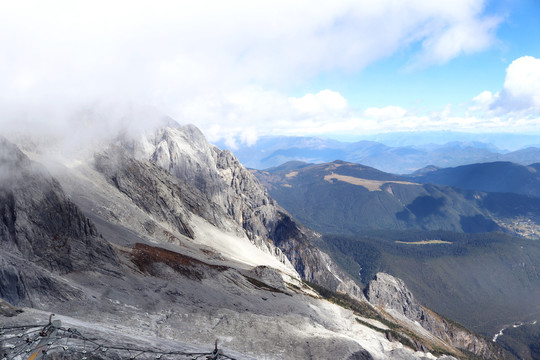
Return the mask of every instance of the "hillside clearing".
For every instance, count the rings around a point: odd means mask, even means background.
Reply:
[[[452,242],[440,240],[423,240],[421,241],[408,242],[406,241],[395,241],[395,243],[403,244],[418,245],[437,244],[452,244]]]
[[[359,178],[350,176],[342,175],[331,173],[331,174],[324,176],[324,180],[330,182],[335,179],[341,181],[346,182],[353,185],[362,186],[366,188],[370,191],[382,191],[381,187],[387,183],[394,183],[408,185],[418,185],[420,184],[404,181],[391,181],[393,180],[386,181],[372,180]]]

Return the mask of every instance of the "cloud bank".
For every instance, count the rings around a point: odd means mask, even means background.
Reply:
[[[0,16],[0,124],[4,130],[37,129],[42,132],[84,128],[86,113],[98,114],[103,120],[102,127],[111,130],[130,121],[136,126],[144,126],[145,117],[132,110],[139,107],[156,109],[184,123],[196,123],[213,141],[225,137],[231,142],[254,142],[260,134],[323,134],[410,129],[441,124],[471,126],[469,122],[439,114],[414,114],[396,107],[360,110],[351,109],[343,96],[332,89],[319,89],[313,93],[292,97],[287,95],[291,88],[325,73],[337,70],[349,73],[361,71],[368,65],[402,51],[412,51],[411,68],[441,64],[461,55],[482,51],[492,46],[496,40],[495,31],[503,19],[485,14],[485,2],[481,0],[396,1],[392,0],[369,1],[347,0],[329,2],[293,1],[247,1],[243,0],[186,2],[182,1],[97,1],[88,2],[58,1],[27,1],[3,2]],[[539,100],[533,96],[525,103],[518,104],[516,98],[524,97],[510,81],[497,97],[500,106],[531,106]],[[507,78],[520,78],[520,74],[509,68]],[[531,82],[529,92],[538,91]]]
[[[507,68],[502,89],[495,93],[484,91],[470,100],[466,107],[448,105],[439,111],[423,113],[398,106],[372,107],[363,110],[351,108],[346,99],[340,93],[327,89],[300,97],[288,97],[276,92],[270,92],[259,89],[251,89],[238,96],[232,96],[236,100],[224,101],[229,105],[233,103],[240,105],[232,110],[228,118],[239,124],[252,124],[249,129],[253,139],[261,135],[280,135],[301,136],[305,135],[330,136],[340,138],[385,132],[452,131],[477,132],[502,132],[540,135],[540,59],[528,56],[514,60]],[[246,143],[241,137],[243,127],[227,128],[216,126],[207,134],[213,139],[229,139],[228,146],[235,148],[237,140]],[[221,104],[209,118],[214,118],[227,112],[227,105]],[[211,109],[202,103],[199,111]],[[248,104],[256,106],[251,108]]]
[[[490,105],[493,110],[504,112],[526,112],[532,115],[540,116],[540,60],[530,56],[525,56],[513,61],[507,68],[503,89],[492,97]]]

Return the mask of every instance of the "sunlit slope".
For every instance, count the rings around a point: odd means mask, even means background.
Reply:
[[[338,161],[331,163],[316,165],[295,169],[256,171],[255,173],[262,183],[266,185],[273,198],[303,223],[321,232],[335,232],[352,234],[365,229],[407,229],[444,230],[460,232],[482,232],[499,230],[499,226],[491,219],[491,215],[481,204],[482,198],[461,190],[444,186],[425,185],[391,174],[382,172],[370,167]]]

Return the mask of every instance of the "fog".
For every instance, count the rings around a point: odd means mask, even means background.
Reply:
[[[345,134],[395,130],[413,130],[427,127],[446,128],[473,121],[475,126],[482,123],[471,119],[459,122],[447,116],[425,124],[426,116],[400,111],[364,111],[349,107],[345,98],[335,90],[322,88],[301,92],[297,90],[331,72],[341,72],[345,76],[363,71],[366,67],[401,51],[412,51],[409,62],[410,69],[441,65],[461,55],[487,50],[496,42],[496,31],[503,18],[486,13],[484,1],[434,1],[427,6],[424,1],[397,2],[388,0],[375,2],[343,0],[325,3],[277,1],[268,2],[228,1],[185,2],[181,1],[102,1],[84,2],[62,1],[31,1],[3,2],[0,13],[0,124],[3,134],[27,132],[44,140],[54,134],[54,142],[63,142],[68,149],[112,134],[123,129],[145,129],[154,117],[170,116],[181,123],[192,123],[201,128],[211,141],[225,139],[230,143],[254,143],[260,135]],[[391,114],[384,119],[373,114]]]

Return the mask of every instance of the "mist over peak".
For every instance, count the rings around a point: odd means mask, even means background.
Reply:
[[[130,103],[97,102],[92,104],[65,109],[61,111],[52,106],[41,112],[39,108],[30,109],[26,112],[15,115],[15,121],[2,121],[3,135],[20,146],[23,150],[50,156],[69,159],[86,159],[93,153],[118,139],[136,139],[161,127],[168,126],[174,127],[179,125],[176,121],[159,111],[155,107],[137,105]]]

